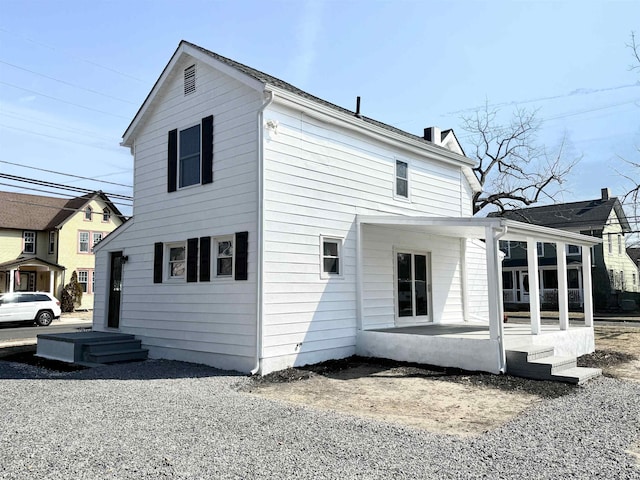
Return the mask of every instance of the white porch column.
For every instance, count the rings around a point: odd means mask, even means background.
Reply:
[[[486,253],[488,291],[490,340],[499,340],[501,335],[502,319],[502,306],[501,271],[498,253],[498,240],[495,239],[493,227],[485,227]]]
[[[584,318],[585,326],[592,327],[593,325],[593,310],[592,287],[591,264],[591,249],[587,246],[581,246],[582,254],[582,273],[583,279],[582,286],[583,290]]]
[[[569,325],[568,306],[568,287],[567,272],[566,249],[566,244],[563,242],[557,242],[556,245],[557,263],[558,295],[559,317],[560,330],[567,330]]]
[[[54,294],[54,283],[56,271],[50,269],[49,272],[49,293]]]
[[[531,237],[527,237],[527,258],[528,268],[529,290],[530,316],[532,334],[539,334],[541,329],[540,301],[539,280],[537,245],[536,239]]]
[[[460,261],[461,269],[460,273],[461,277],[461,294],[462,298],[463,318],[464,323],[469,321],[468,288],[468,277],[467,268],[466,261],[467,263],[466,255],[467,239],[463,237],[460,240]]]
[[[11,269],[10,271],[9,288],[9,293],[13,293],[14,292],[15,278],[16,271],[15,269]]]

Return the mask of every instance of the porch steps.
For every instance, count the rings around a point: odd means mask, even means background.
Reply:
[[[128,338],[115,339],[100,341],[94,341],[84,344],[82,355],[85,362],[102,364],[129,361],[144,360],[148,357],[148,350],[141,347],[141,341],[132,336],[127,336]]]
[[[148,350],[141,347],[141,341],[136,339],[134,335],[118,333],[100,332],[88,331],[90,332],[79,332],[52,334],[38,334],[37,351],[36,356],[82,365],[93,366],[100,364],[144,360],[148,355]]]
[[[601,375],[601,370],[594,368],[577,367],[577,361],[575,357],[561,356],[554,355],[554,347],[539,345],[524,345],[517,347],[511,348],[506,351],[507,373],[516,376],[540,380],[547,380],[578,384],[582,384],[591,379]]]

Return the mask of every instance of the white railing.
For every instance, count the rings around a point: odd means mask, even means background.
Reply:
[[[558,289],[543,289],[541,292],[541,303],[544,303],[558,305]],[[503,301],[507,303],[528,303],[528,297],[525,301],[522,294],[519,302],[517,299],[516,290],[510,289],[508,290],[503,290]],[[568,291],[568,300],[569,304],[583,304],[582,289],[570,288]]]

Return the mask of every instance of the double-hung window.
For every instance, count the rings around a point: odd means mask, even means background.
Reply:
[[[81,253],[89,253],[90,249],[89,240],[89,232],[84,231],[80,231],[78,235],[79,241],[78,251]]]
[[[89,206],[87,206],[84,212],[84,220],[87,221],[92,221],[92,208]]]
[[[233,239],[232,235],[227,237],[220,237],[215,239],[216,257],[216,277],[233,277],[233,272],[234,258]]]
[[[104,223],[108,223],[109,222],[111,217],[111,213],[109,209],[108,208],[104,208],[103,211],[102,220]]]
[[[408,163],[400,160],[396,160],[395,167],[395,196],[400,198],[409,199],[409,174]]]
[[[77,273],[77,278],[78,282],[81,286],[84,293],[88,293],[89,277],[89,272],[86,270],[79,270]]]
[[[185,278],[186,266],[186,249],[184,244],[177,244],[173,245],[168,245],[168,279],[181,279]]]
[[[24,231],[23,234],[24,245],[23,250],[24,253],[32,254],[36,254],[36,233],[33,231]]]
[[[92,246],[91,250],[93,251],[93,250],[98,243],[103,239],[103,233],[101,232],[93,232],[92,235]]]
[[[337,277],[342,275],[341,255],[342,245],[342,239],[334,238],[321,237],[321,277],[324,278]]]
[[[195,185],[213,183],[213,115],[202,119],[200,123],[181,130],[175,129],[168,132],[168,163],[167,192],[173,192],[179,189]]]
[[[200,126],[199,124],[183,130],[179,132],[179,187],[182,188],[200,183]]]
[[[54,231],[50,231],[49,234],[49,242],[48,253],[51,254],[55,253],[55,248],[56,232]]]

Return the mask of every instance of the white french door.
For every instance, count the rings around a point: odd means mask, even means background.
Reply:
[[[430,253],[399,251],[396,254],[395,276],[396,284],[396,324],[413,324],[431,322],[431,301],[430,297],[431,293],[430,266],[431,260]]]

